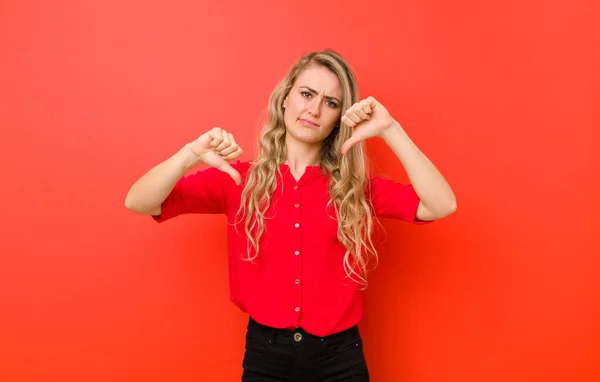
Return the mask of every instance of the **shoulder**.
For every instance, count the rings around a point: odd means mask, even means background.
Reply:
[[[383,189],[396,187],[399,186],[407,186],[407,184],[400,183],[393,180],[386,176],[382,175],[376,175],[370,174],[368,177],[368,181],[370,188],[379,188]]]
[[[413,186],[410,182],[397,182],[385,176],[379,175],[371,175],[369,178],[369,183],[367,189],[367,196],[372,200],[376,199],[383,200],[390,199],[395,199],[398,201],[408,202],[409,200],[412,204],[419,200]]]

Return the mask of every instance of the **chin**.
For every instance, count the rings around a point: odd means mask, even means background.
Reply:
[[[300,136],[296,138],[299,141],[303,143],[310,144],[315,144],[322,143],[323,139],[319,138],[321,137],[311,136]]]
[[[295,134],[291,133],[287,132],[293,140],[299,143],[310,145],[315,145],[322,144],[324,140],[321,137],[313,135],[303,135],[301,131],[300,134]]]

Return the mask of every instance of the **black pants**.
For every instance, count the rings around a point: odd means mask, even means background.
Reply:
[[[363,351],[362,342],[357,326],[327,337],[317,337],[307,333],[301,328],[295,330],[271,328],[260,324],[250,318],[246,338],[246,349],[243,361],[243,369],[242,382],[277,382],[281,381],[298,382],[369,382],[369,374]]]

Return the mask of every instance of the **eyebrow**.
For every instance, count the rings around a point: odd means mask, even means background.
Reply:
[[[307,86],[300,86],[300,88],[304,88],[310,92],[311,93],[315,94],[315,95],[319,93],[315,90]],[[337,97],[329,96],[324,96],[324,98],[337,101],[337,102],[341,104],[341,101],[336,98]]]

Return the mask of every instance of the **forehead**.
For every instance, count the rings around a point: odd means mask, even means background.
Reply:
[[[320,93],[322,92],[328,96],[332,96],[337,98],[341,98],[342,94],[341,84],[336,74],[326,68],[321,66],[310,67],[302,71],[298,76],[294,85],[294,87],[308,86]]]

